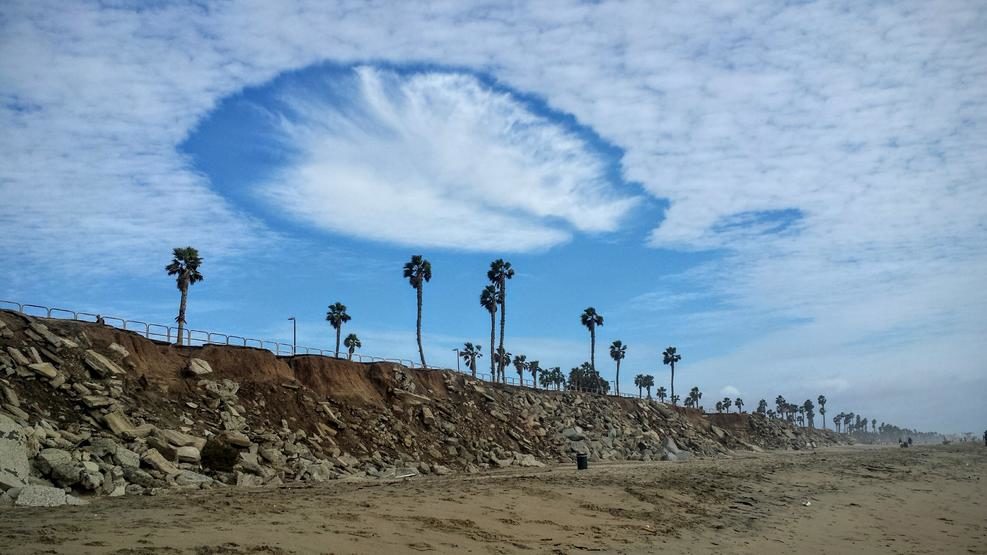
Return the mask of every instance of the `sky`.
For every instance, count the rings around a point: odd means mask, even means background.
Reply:
[[[327,305],[343,301],[353,318],[343,330],[360,335],[366,355],[415,359],[415,296],[400,270],[413,253],[430,259],[435,275],[424,291],[424,342],[429,364],[455,368],[457,346],[489,342],[489,316],[478,304],[490,260],[506,257],[518,272],[508,286],[507,350],[567,370],[589,358],[589,336],[578,317],[590,305],[606,318],[597,338],[597,367],[608,380],[616,379],[607,345],[618,338],[629,347],[619,375],[621,391],[632,392],[634,375],[647,372],[668,386],[661,350],[674,344],[684,358],[676,369],[676,391],[700,386],[707,408],[725,395],[743,397],[748,407],[781,394],[794,403],[826,394],[830,417],[844,410],[923,431],[964,432],[987,428],[987,74],[987,6],[977,1],[867,2],[645,2],[59,2],[9,0],[0,9],[0,298],[164,323],[174,320],[179,292],[164,271],[173,247],[192,245],[203,255],[205,280],[190,291],[188,322],[192,328],[289,341],[296,316],[299,345],[328,347],[334,338],[324,318]]]

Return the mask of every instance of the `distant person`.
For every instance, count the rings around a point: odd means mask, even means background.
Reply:
[[[106,325],[104,318],[99,314],[97,314],[96,317],[96,323],[99,325]]]
[[[984,441],[986,447],[987,445],[987,431],[985,431],[983,437],[984,437]]]
[[[907,440],[907,444],[910,446],[908,447],[912,446],[912,444],[913,442],[911,437],[908,437]]]

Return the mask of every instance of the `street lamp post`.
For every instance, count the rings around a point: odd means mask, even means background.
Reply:
[[[454,348],[453,351],[456,352],[457,372],[461,371],[460,370],[460,351],[458,348]]]
[[[288,318],[288,320],[292,321],[293,325],[293,347],[292,354],[295,355],[297,354],[297,323],[296,318],[293,316]]]

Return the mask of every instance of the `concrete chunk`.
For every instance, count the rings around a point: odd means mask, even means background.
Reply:
[[[186,368],[186,372],[191,375],[200,376],[211,374],[213,371],[207,361],[197,358],[191,358]]]
[[[31,360],[30,360],[17,348],[9,345],[6,349],[9,354],[14,360],[18,364],[23,366],[27,366],[31,364]]]
[[[27,454],[26,438],[21,427],[15,422],[0,413],[0,490],[5,490],[15,487],[20,487],[26,483],[30,474],[30,467]]]
[[[44,377],[51,379],[55,378],[58,374],[56,369],[52,364],[44,362],[29,364],[28,367],[36,373]]]
[[[86,353],[84,360],[87,366],[100,377],[106,377],[112,375],[122,375],[126,373],[125,371],[112,361],[96,351],[89,349]]]
[[[39,486],[25,486],[20,490],[14,504],[18,506],[35,507],[52,507],[61,506],[67,504],[67,496],[64,490],[55,487]]]
[[[106,424],[115,435],[120,435],[133,430],[134,426],[125,415],[118,411],[107,414],[103,417]]]
[[[172,463],[166,460],[157,450],[152,448],[145,452],[142,461],[149,466],[170,476],[178,473],[179,469],[175,467]]]

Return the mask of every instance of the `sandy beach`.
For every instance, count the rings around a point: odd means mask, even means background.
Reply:
[[[391,481],[339,481],[314,487],[198,491],[137,498],[101,499],[87,506],[3,511],[0,521],[0,553],[383,553],[430,552],[453,553],[570,553],[586,551],[608,553],[987,553],[987,448],[974,444],[903,449],[857,446],[798,452],[747,453],[686,463],[594,463],[587,472],[561,467]]]

